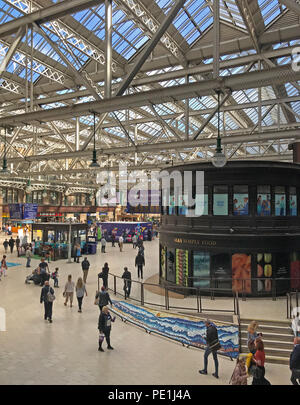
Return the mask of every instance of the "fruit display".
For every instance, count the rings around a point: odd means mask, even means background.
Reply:
[[[166,275],[166,248],[162,248],[161,251],[161,277],[165,279]]]
[[[291,284],[291,288],[300,290],[300,254],[298,253],[293,253],[292,255],[291,253],[290,270]]]
[[[176,249],[176,284],[181,285],[187,286],[188,270],[188,250]]]
[[[242,292],[243,290],[247,293],[251,293],[251,255],[245,254],[232,254],[232,287],[233,291]]]
[[[273,272],[272,260],[273,258],[271,253],[258,253],[257,256],[257,277],[263,279],[257,281],[257,291],[260,292],[270,292],[272,288],[272,281],[271,279]],[[266,278],[271,278],[269,279],[263,280]]]

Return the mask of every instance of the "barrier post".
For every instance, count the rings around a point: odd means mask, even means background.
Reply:
[[[272,281],[272,301],[276,301],[276,280],[275,277]]]
[[[142,282],[141,285],[141,306],[144,306],[144,286]]]
[[[116,296],[117,291],[116,293],[116,277],[114,274],[114,293]]]

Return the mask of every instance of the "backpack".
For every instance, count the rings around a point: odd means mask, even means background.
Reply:
[[[47,294],[47,300],[48,302],[52,302],[54,301],[56,297],[55,297],[54,293],[51,293],[51,290],[49,286],[49,290]]]

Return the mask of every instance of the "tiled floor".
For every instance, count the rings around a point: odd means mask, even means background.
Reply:
[[[51,270],[58,265],[60,271],[60,288],[56,290],[57,299],[54,303],[53,324],[49,324],[43,320],[43,307],[39,302],[40,286],[24,284],[25,276],[30,273],[25,267],[25,258],[17,258],[15,253],[7,255],[10,262],[22,264],[8,269],[8,276],[0,281],[0,307],[5,308],[7,319],[7,332],[0,332],[0,384],[156,384],[172,384],[176,385],[191,384],[209,385],[214,384],[228,384],[235,363],[220,357],[220,379],[216,380],[211,374],[214,370],[212,358],[209,364],[209,376],[200,376],[198,371],[203,365],[203,350],[188,349],[161,337],[150,335],[133,326],[122,323],[118,318],[113,326],[111,340],[115,350],[102,353],[97,351],[97,342],[98,336],[97,325],[99,309],[93,304],[97,283],[97,274],[106,260],[109,264],[110,272],[121,275],[126,264],[135,279],[137,275],[134,266],[135,252],[130,245],[125,245],[124,252],[120,253],[118,248],[107,247],[107,253],[88,257],[91,263],[87,284],[88,297],[84,299],[83,310],[81,314],[77,312],[77,304],[72,308],[63,306],[62,290],[68,274],[72,274],[74,281],[81,275],[81,264],[67,264],[65,260],[49,264]],[[263,304],[264,308],[264,316],[285,319],[285,301],[274,302],[267,300],[248,300],[241,304],[243,313],[258,318]],[[158,240],[145,244],[145,255],[146,263],[144,279],[156,274],[158,267]],[[289,384],[290,372],[287,366],[266,364],[266,376],[272,384]],[[226,299],[214,301],[207,300],[207,305],[231,305],[231,301]],[[161,303],[162,297],[147,291],[147,298]],[[134,286],[132,295],[138,298],[139,289]],[[184,300],[180,299],[190,305],[194,304],[192,299]],[[32,269],[38,264],[38,260],[32,260]],[[0,241],[0,253],[3,249],[1,236]]]

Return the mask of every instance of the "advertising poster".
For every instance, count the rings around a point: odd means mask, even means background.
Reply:
[[[228,215],[228,194],[214,194],[213,205],[213,211],[214,215]]]
[[[218,288],[231,289],[232,282],[231,279],[232,275],[231,266],[231,259],[229,254],[225,253],[222,253],[218,254],[212,254],[211,257],[211,277],[218,280],[217,280],[217,284]],[[213,288],[215,285],[215,281],[213,281],[212,286]]]
[[[175,196],[171,196],[170,194],[169,199],[169,215],[174,215],[175,213]]]
[[[257,197],[257,215],[260,216],[270,216],[271,214],[271,199],[270,194],[259,194]]]
[[[210,253],[206,252],[200,252],[194,251],[193,254],[193,287],[205,288],[209,288],[210,286]],[[199,277],[199,279],[195,279],[195,277]]]
[[[286,198],[285,194],[275,194],[275,215],[278,216],[285,216],[286,214]]]
[[[277,253],[276,255],[274,276],[277,280],[276,281],[276,293],[280,294],[283,293],[287,292],[289,289],[290,282],[289,277],[290,277],[289,272],[289,255],[286,253]]]
[[[188,213],[188,195],[179,196],[178,214],[181,215],[187,215]]]
[[[166,249],[165,247],[161,247],[161,277],[164,279],[166,279]]]
[[[101,228],[101,233],[105,236],[106,240],[110,241],[110,238],[113,232],[116,237],[116,241],[122,235],[124,238],[124,242],[130,242],[133,234],[136,234],[144,239],[142,240],[147,240],[148,235],[147,234],[149,229],[152,233],[152,228],[153,224],[150,222],[138,222],[140,223],[134,222],[104,222],[96,224]]]
[[[295,195],[290,195],[290,215],[293,216],[297,216],[297,196]]]
[[[167,281],[169,281],[175,283],[176,281],[175,262],[175,250],[173,249],[167,251]]]
[[[233,291],[240,292],[251,293],[251,255],[238,253],[232,255],[232,287]]]
[[[261,280],[257,280],[257,291],[260,292],[271,292],[272,288],[273,264],[272,266],[272,254],[270,253],[258,253],[257,256],[257,278],[261,278]]]
[[[195,215],[197,216],[204,215],[208,215],[208,194],[204,194],[204,208],[203,205],[202,200],[200,195],[196,195],[195,200]],[[203,213],[202,211],[203,209]]]
[[[249,213],[248,198],[248,194],[234,194],[233,201],[233,210],[234,208],[233,214],[236,215],[248,215]]]
[[[176,249],[176,284],[184,286],[188,286],[188,250]]]
[[[291,289],[300,290],[300,254],[299,252],[295,252],[291,254],[290,259],[290,272],[291,286],[290,284]]]

